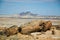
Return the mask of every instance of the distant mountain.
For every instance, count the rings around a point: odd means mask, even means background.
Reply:
[[[20,13],[20,16],[37,16],[37,14],[34,14],[29,11],[25,12]]]
[[[60,16],[42,16],[38,14],[30,13],[32,12],[28,11],[26,12],[22,12],[18,14],[10,14],[12,15],[5,14],[0,14],[0,19],[1,17],[5,17],[16,18],[35,18],[46,19],[59,19],[60,21]]]
[[[4,15],[6,14],[1,14],[0,17],[15,17],[26,18],[34,17],[38,15],[39,14],[34,14],[29,11],[25,12],[22,12],[18,14],[14,14],[8,15],[9,14]]]

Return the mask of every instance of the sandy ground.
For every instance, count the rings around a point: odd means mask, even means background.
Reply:
[[[13,25],[21,26],[19,25],[24,24],[33,20],[48,20],[52,21],[52,24],[56,25],[60,25],[60,20],[56,20],[48,19],[26,19],[14,18],[0,18],[0,28],[1,26],[4,27],[9,27]]]
[[[40,32],[35,32],[30,34],[32,35],[24,35],[20,33],[18,33],[18,34],[7,37],[3,36],[0,36],[0,40],[60,40],[60,30],[55,30],[55,35],[53,35],[51,34],[51,30],[48,31],[47,31],[43,34]]]
[[[43,33],[39,32],[31,33],[31,35],[24,35],[20,33],[19,33],[15,35],[9,36],[10,37],[2,36],[0,34],[0,40],[60,40],[60,30],[58,30],[54,29],[55,33],[55,35],[52,35],[51,30],[49,30]],[[0,27],[9,27],[13,25],[21,26],[19,25],[29,22],[33,20],[44,20],[44,19],[25,19],[13,18],[0,18]],[[52,22],[55,26],[56,24],[60,25],[60,20],[49,20],[52,21]],[[45,21],[46,20],[48,19],[45,19]]]

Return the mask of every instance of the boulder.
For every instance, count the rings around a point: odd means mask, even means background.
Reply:
[[[50,29],[51,25],[52,27],[52,22],[50,21],[35,21],[37,22],[34,21],[33,23],[29,23],[29,25],[25,24],[27,25],[23,27],[21,27],[21,33],[24,34],[28,34],[33,32],[46,31],[49,29]],[[32,25],[33,25],[33,26],[32,27]]]
[[[6,29],[5,32],[6,35],[8,36],[13,35],[18,33],[18,27],[14,25],[12,26],[11,27]]]
[[[5,30],[8,28],[4,27],[0,27],[0,35],[5,35]]]

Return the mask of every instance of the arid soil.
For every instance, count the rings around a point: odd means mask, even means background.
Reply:
[[[4,34],[4,35],[0,35],[0,40],[60,40],[60,29],[57,29],[55,26],[54,27],[52,26],[52,28],[50,30],[47,30],[46,32],[34,32],[27,35],[24,34],[18,33],[14,35],[8,36],[8,37]],[[0,31],[1,31],[1,29],[4,29],[6,26],[7,28],[11,27],[12,25],[18,25],[19,26],[25,23],[30,22],[32,19],[12,19],[11,18],[9,19],[9,18],[0,18],[0,26],[1,28],[0,28]],[[54,25],[57,24],[60,25],[60,20],[51,20]],[[54,32],[52,33],[52,30],[53,30],[52,28],[54,28]],[[34,18],[33,20],[35,20]],[[54,23],[56,23],[54,24]],[[39,19],[38,19],[39,20]],[[60,27],[59,27],[60,28]]]
[[[0,27],[11,27],[13,25],[18,25],[19,26],[28,22],[35,20],[48,20],[52,21],[52,24],[56,25],[60,25],[60,20],[56,19],[57,20],[49,19],[26,19],[14,18],[0,18]]]
[[[43,33],[39,32],[31,33],[31,35],[24,35],[20,33],[18,33],[18,34],[7,37],[5,36],[0,36],[0,40],[60,40],[60,30],[55,30],[54,29],[55,33],[56,34],[52,35],[51,30],[46,31],[48,32]]]

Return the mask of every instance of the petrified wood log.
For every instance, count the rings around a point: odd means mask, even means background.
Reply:
[[[18,33],[18,27],[14,25],[12,27],[8,28],[5,30],[5,34],[8,36],[13,35]]]
[[[7,35],[8,36],[16,34],[19,32],[23,34],[28,34],[33,32],[46,31],[51,28],[52,24],[52,22],[50,21],[34,21],[29,23],[28,23],[24,25],[22,26],[24,27],[20,26],[22,27],[18,27],[15,25],[14,25],[9,28],[5,29],[2,31],[0,33],[3,33]]]
[[[52,27],[52,22],[50,21],[44,21],[46,22],[42,21],[43,22],[39,21],[39,22],[32,23],[35,24],[33,26],[31,25],[23,27],[23,29],[21,26],[21,33],[24,34],[28,34],[32,32],[44,31],[48,31],[46,30],[50,29],[51,25]]]

